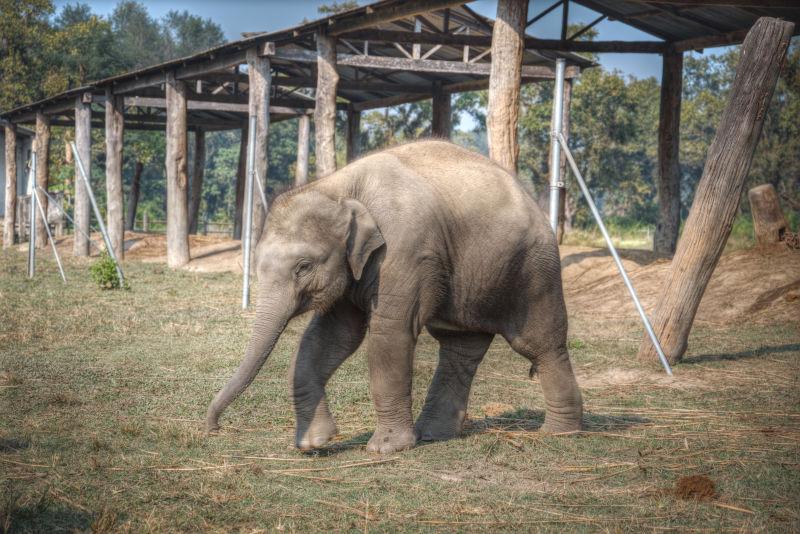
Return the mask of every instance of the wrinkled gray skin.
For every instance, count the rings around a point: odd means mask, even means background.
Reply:
[[[323,446],[337,431],[325,397],[325,385],[333,373],[361,344],[367,331],[370,388],[379,423],[367,446],[369,452],[388,453],[412,447],[418,439],[437,440],[458,436],[464,422],[472,379],[495,334],[503,336],[517,352],[532,362],[531,371],[539,373],[546,405],[544,432],[577,431],[581,426],[582,402],[566,348],[567,320],[562,293],[560,262],[554,236],[540,208],[510,175],[488,159],[443,141],[424,141],[400,146],[364,157],[329,176],[280,196],[270,210],[266,231],[257,247],[258,287],[256,317],[243,362],[207,409],[207,429],[216,431],[221,413],[253,381],[290,318],[313,309],[315,313],[299,344],[290,377],[296,415],[296,447],[305,450]],[[440,343],[439,363],[416,425],[412,418],[412,365],[416,342],[423,327]]]

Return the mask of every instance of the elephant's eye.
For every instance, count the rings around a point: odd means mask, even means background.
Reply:
[[[310,261],[303,261],[299,262],[295,268],[295,275],[299,277],[308,273],[312,266]]]

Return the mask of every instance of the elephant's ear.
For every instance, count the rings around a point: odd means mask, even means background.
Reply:
[[[352,274],[356,280],[360,280],[364,268],[371,254],[386,243],[374,219],[367,209],[357,200],[348,199],[343,202],[349,213],[350,217],[347,239],[347,255]]]

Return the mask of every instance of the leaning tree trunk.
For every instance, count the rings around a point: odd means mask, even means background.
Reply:
[[[794,25],[777,19],[760,18],[749,32],[742,46],[742,53],[728,102],[715,137],[709,149],[703,175],[698,185],[693,204],[667,278],[662,288],[652,325],[671,364],[680,361],[685,352],[693,320],[705,289],[727,241],[767,110],[777,79],[784,61]],[[638,356],[641,360],[657,362],[657,355],[647,336],[640,346]]]
[[[131,188],[129,192],[128,203],[128,209],[126,213],[126,230],[133,231],[134,229],[137,208],[140,195],[140,187],[141,177],[143,169],[143,165],[141,161],[136,161],[135,164],[134,174],[132,178]]]

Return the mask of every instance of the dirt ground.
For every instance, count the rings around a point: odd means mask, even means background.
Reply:
[[[643,331],[608,254],[602,249],[563,247],[564,277],[570,317],[568,348],[584,401],[584,431],[575,435],[541,434],[545,406],[539,377],[529,378],[529,364],[497,336],[474,380],[464,435],[385,457],[369,456],[364,449],[376,424],[368,383],[367,357],[363,347],[338,370],[328,385],[328,399],[340,433],[326,449],[307,455],[293,450],[294,415],[286,377],[309,314],[296,318],[287,327],[257,379],[226,412],[219,435],[203,435],[205,408],[241,361],[255,312],[240,308],[241,273],[238,243],[214,237],[192,238],[193,260],[185,271],[165,268],[163,236],[128,234],[125,270],[132,287],[126,291],[101,291],[86,272],[93,259],[73,258],[69,238],[60,242],[68,283],[62,283],[49,251],[40,254],[35,279],[27,279],[24,252],[0,250],[0,532],[454,532],[673,531],[800,532],[800,393],[799,253],[786,250],[732,252],[723,257],[704,300],[683,361],[669,378],[658,366],[635,359]],[[650,311],[668,264],[643,251],[624,251],[625,262]],[[420,411],[438,362],[438,344],[424,332],[420,337],[414,361],[413,414]]]
[[[701,324],[724,325],[745,321],[766,324],[800,318],[800,252],[780,245],[773,248],[739,250],[723,255],[715,271],[698,310],[696,321]],[[575,246],[562,246],[563,283],[570,316],[603,319],[610,322],[635,316],[635,308],[607,249]],[[185,268],[193,272],[242,272],[241,242],[220,236],[191,235],[190,240],[191,261]],[[670,260],[656,258],[649,250],[621,250],[623,262],[646,309],[652,312],[670,265]],[[166,239],[164,235],[126,232],[125,260],[166,263]],[[72,236],[58,240],[58,250],[71,255]],[[100,236],[96,235],[96,243],[102,243]],[[94,247],[91,254],[95,255],[99,252]]]

